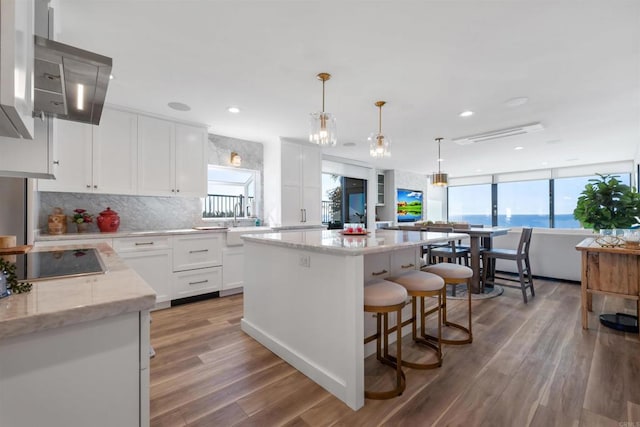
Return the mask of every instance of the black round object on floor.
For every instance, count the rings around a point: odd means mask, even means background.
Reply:
[[[622,313],[618,313],[614,314],[603,314],[599,316],[600,321],[603,325],[620,331],[626,332],[637,333],[639,332],[638,323],[638,317]]]

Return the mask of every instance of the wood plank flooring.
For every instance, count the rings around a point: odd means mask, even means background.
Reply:
[[[637,335],[623,333],[600,326],[596,315],[605,312],[626,312],[635,314],[633,301],[594,295],[588,331],[580,329],[580,286],[561,282],[536,280],[536,296],[526,306],[518,289],[507,289],[501,297],[473,302],[474,343],[462,346],[445,346],[443,367],[426,371],[406,369],[407,388],[401,397],[384,401],[367,400],[363,408],[355,412],[241,331],[242,294],[180,306],[152,313],[151,340],[157,355],[151,362],[151,426],[158,426],[406,426],[455,425],[476,426],[640,426],[640,341]],[[391,380],[390,371],[369,357],[365,364],[367,387],[382,387]],[[429,356],[405,338],[403,351],[406,358],[427,360]],[[450,319],[464,321],[463,301],[449,301]]]

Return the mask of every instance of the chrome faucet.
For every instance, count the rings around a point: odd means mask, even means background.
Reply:
[[[233,227],[237,227],[237,212],[240,207],[241,207],[241,203],[239,202],[238,202],[234,205],[233,212],[234,216],[233,223]]]

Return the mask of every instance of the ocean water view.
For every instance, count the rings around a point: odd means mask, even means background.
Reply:
[[[498,226],[504,226],[519,227],[523,226],[549,228],[550,226],[548,215],[498,215]],[[491,215],[467,215],[453,216],[449,216],[450,221],[468,222],[470,224],[481,224],[489,227],[492,223]],[[573,214],[560,214],[555,216],[555,221],[554,228],[581,228],[579,222],[574,218]]]

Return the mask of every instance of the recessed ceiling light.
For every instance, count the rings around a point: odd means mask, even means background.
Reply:
[[[580,159],[576,157],[572,158],[567,158],[566,161],[569,162],[576,161]]]
[[[513,149],[515,150],[522,150],[525,148],[521,146],[518,146]]]
[[[553,140],[549,140],[545,142],[548,144],[557,144],[561,142],[561,140],[559,139],[555,139]]]
[[[236,114],[240,112],[240,108],[239,108],[235,106],[231,106],[227,108],[227,111],[231,113]]]
[[[482,169],[476,169],[476,172],[481,172],[484,170]]]
[[[109,78],[111,80],[115,79],[115,77],[112,73],[111,75],[110,73]]]
[[[547,161],[544,161],[541,163],[544,167],[544,165],[548,165],[548,162]]]
[[[528,102],[529,98],[527,97],[516,97],[508,100],[504,102],[504,106],[505,105],[509,107],[515,107],[520,106]]]
[[[443,162],[445,160],[441,158],[440,158],[436,160],[439,162]]]
[[[347,142],[343,143],[343,146],[346,147],[351,147],[356,146],[356,143],[352,142]]]
[[[191,109],[191,107],[183,103],[179,102],[169,102],[167,105],[171,108],[178,111],[190,111]]]
[[[473,115],[475,113],[472,111],[468,110],[460,113],[459,114],[460,117],[469,117]]]

